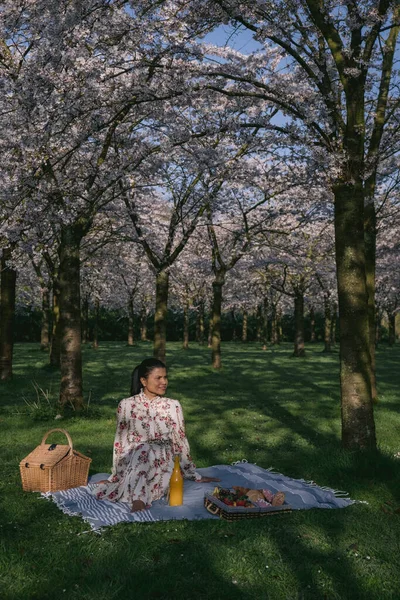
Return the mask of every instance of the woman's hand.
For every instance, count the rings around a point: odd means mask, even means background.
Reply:
[[[199,483],[219,482],[220,482],[220,480],[219,478],[211,477],[205,477],[205,476],[198,480]]]

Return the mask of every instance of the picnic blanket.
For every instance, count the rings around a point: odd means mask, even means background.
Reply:
[[[184,495],[184,504],[179,507],[170,507],[165,499],[155,501],[150,509],[132,513],[128,504],[96,499],[90,492],[96,482],[108,477],[108,474],[101,473],[91,477],[87,486],[78,487],[63,491],[42,494],[45,498],[52,499],[63,512],[72,516],[80,516],[95,530],[122,522],[152,522],[166,520],[188,520],[215,519],[219,517],[210,514],[204,507],[204,493],[213,491],[215,483],[204,484],[193,481],[185,480]],[[256,465],[245,462],[240,462],[232,465],[220,465],[197,469],[201,475],[220,478],[218,485],[227,488],[236,485],[258,489],[266,488],[274,492],[283,491],[288,505],[294,510],[318,508],[332,509],[345,507],[357,502],[349,498],[345,492],[324,487],[320,487],[313,482],[300,479],[293,479],[270,469],[264,469]]]

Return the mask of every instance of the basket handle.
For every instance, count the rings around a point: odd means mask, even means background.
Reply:
[[[56,432],[60,432],[64,434],[67,438],[70,447],[71,453],[73,449],[73,443],[71,438],[69,434],[66,430],[60,428],[56,428],[48,431],[44,436],[41,442],[41,445],[45,445],[44,444],[47,438],[51,433]]]

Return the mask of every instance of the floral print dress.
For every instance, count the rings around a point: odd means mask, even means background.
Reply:
[[[195,466],[190,456],[189,444],[186,438],[182,408],[178,401],[160,396],[149,400],[142,392],[140,394],[123,400],[119,403],[117,415],[117,426],[113,451],[113,471],[107,482],[96,485],[93,492],[97,498],[131,503],[135,500],[142,500],[147,506],[164,495],[168,489],[173,466],[173,456],[180,453],[180,461],[184,478],[200,481],[201,477],[195,470]]]

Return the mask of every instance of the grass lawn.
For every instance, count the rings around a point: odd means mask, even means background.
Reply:
[[[16,344],[14,380],[0,386],[1,475],[0,488],[0,596],[2,600],[107,600],[131,598],[160,599],[360,599],[400,599],[400,460],[393,456],[400,451],[400,346],[379,348],[377,358],[380,400],[375,411],[379,453],[375,455],[347,453],[340,449],[340,411],[338,381],[338,353],[324,354],[319,344],[308,348],[306,359],[291,359],[291,346],[284,344],[265,353],[255,344],[223,344],[223,370],[214,373],[209,365],[209,349],[195,345],[185,352],[178,343],[168,345],[170,387],[167,394],[182,401],[193,458],[199,467],[245,459],[258,465],[349,492],[352,498],[367,501],[341,510],[298,511],[261,520],[229,523],[223,521],[169,522],[150,524],[123,524],[105,529],[102,535],[94,534],[82,520],[65,516],[53,503],[42,500],[39,494],[21,492],[18,462],[34,448],[48,429],[60,426],[69,430],[77,449],[93,458],[92,472],[110,471],[117,402],[128,395],[132,367],[152,352],[151,344],[138,344],[134,349],[119,343],[108,343],[95,350],[84,348],[85,398],[90,394],[92,411],[87,418],[68,417],[58,422],[49,417],[44,398],[39,409],[31,409],[36,396],[33,381],[56,400],[59,374],[46,367],[47,357],[33,344]]]

